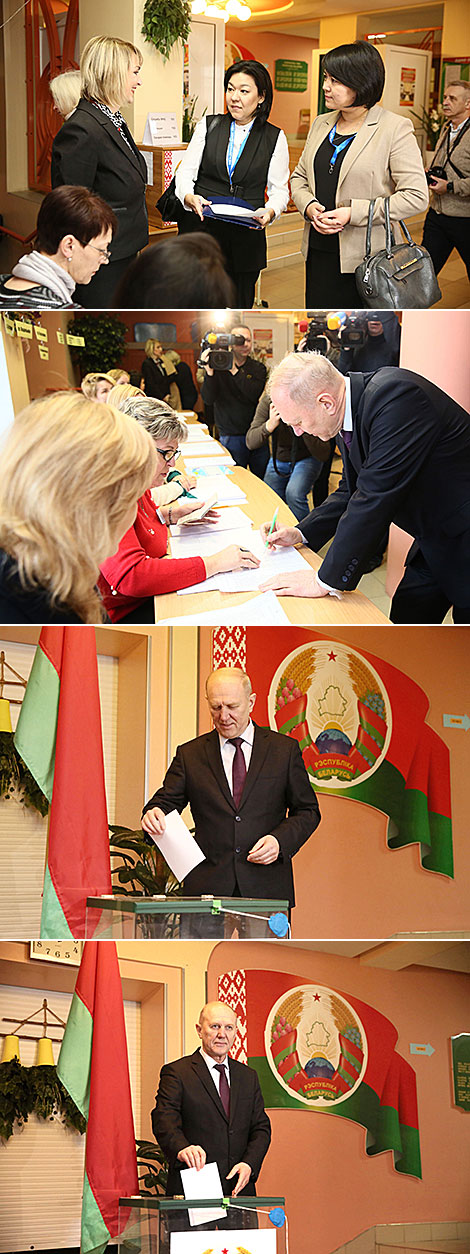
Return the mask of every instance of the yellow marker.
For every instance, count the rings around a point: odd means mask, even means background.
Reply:
[[[268,547],[268,543],[274,529],[276,523],[277,517],[279,511],[279,507],[277,507],[274,513],[272,521],[269,530],[265,543],[265,547]]]

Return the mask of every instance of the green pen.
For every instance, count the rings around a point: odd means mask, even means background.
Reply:
[[[268,543],[274,529],[276,523],[277,517],[279,511],[279,507],[277,507],[274,513],[272,521],[269,530],[265,543],[265,547],[268,547]]]

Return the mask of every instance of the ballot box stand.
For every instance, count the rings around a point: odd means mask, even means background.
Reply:
[[[148,939],[286,939],[290,937],[289,904],[284,900],[211,897],[195,898],[171,896],[139,897],[112,895],[87,898],[86,919],[86,938],[123,939],[143,938]]]
[[[287,1254],[288,1246],[284,1197],[244,1197],[195,1200],[157,1197],[142,1195],[138,1197],[121,1198],[119,1202],[119,1235],[117,1239],[118,1254],[207,1254],[229,1254],[241,1250],[246,1254]],[[202,1216],[214,1209],[225,1211],[224,1216],[205,1223]]]

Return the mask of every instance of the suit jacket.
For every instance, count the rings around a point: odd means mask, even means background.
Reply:
[[[195,837],[207,859],[185,878],[185,889],[188,894],[232,895],[236,886],[242,896],[295,901],[291,859],[316,828],[320,820],[320,811],[296,740],[255,725],[253,750],[240,805],[237,811],[226,777],[221,757],[218,733],[214,730],[179,747],[160,788],[147,803],[143,812],[158,805],[165,814],[176,808],[180,813],[189,802],[195,823]],[[276,862],[264,866],[246,862],[247,854],[257,840],[268,833],[274,835],[280,843],[280,855]]]
[[[334,541],[318,573],[325,583],[342,590],[355,589],[368,559],[376,551],[381,538],[392,521],[415,537],[428,565],[452,603],[467,604],[470,579],[470,415],[438,387],[408,369],[384,366],[372,374],[350,373],[354,433],[349,451],[339,435],[343,461],[343,475],[337,491],[298,525],[310,546],[317,551],[334,534]]]
[[[103,198],[112,208],[118,219],[118,231],[111,245],[112,260],[118,260],[134,254],[148,243],[148,222],[145,196],[147,169],[144,158],[137,148],[126,123],[123,127],[130,146],[125,142],[114,123],[98,108],[83,97],[73,114],[63,125],[54,139],[52,149],[51,180],[53,188],[66,184],[85,186]]]
[[[384,222],[384,197],[390,196],[390,213],[393,220],[419,213],[427,208],[429,196],[422,159],[410,119],[403,118],[376,105],[370,109],[362,126],[346,152],[339,175],[335,206],[351,207],[351,221],[339,235],[341,272],[352,272],[364,257],[369,200],[375,199],[374,220],[377,224],[372,230],[372,253],[384,247],[385,233],[380,224]],[[292,197],[302,216],[315,195],[314,157],[338,118],[338,111],[317,116],[311,128],[302,155],[291,177]],[[301,250],[306,259],[308,251],[310,223],[306,221]]]
[[[253,1069],[229,1058],[230,1086],[230,1116],[226,1115],[216,1087],[200,1051],[196,1050],[193,1054],[166,1065],[161,1070],[159,1088],[152,1116],[152,1126],[155,1137],[169,1161],[167,1196],[183,1193],[177,1153],[190,1144],[199,1144],[206,1151],[207,1162],[217,1162],[225,1197],[230,1195],[237,1179],[227,1180],[228,1173],[237,1162],[245,1161],[252,1167],[252,1175],[248,1184],[242,1192],[247,1195],[255,1195],[255,1183],[271,1139],[270,1121],[265,1111],[257,1074]]]

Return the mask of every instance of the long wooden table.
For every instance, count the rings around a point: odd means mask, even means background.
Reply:
[[[304,626],[353,625],[387,625],[391,621],[366,597],[358,591],[346,593],[341,600],[330,596],[321,598],[285,597],[278,598],[291,624]],[[240,503],[240,508],[250,517],[255,528],[272,518],[275,508],[279,507],[278,520],[281,524],[290,526],[297,525],[296,519],[289,508],[271,488],[249,470],[236,466],[231,477],[246,494],[248,500]],[[155,621],[183,616],[200,614],[205,611],[221,610],[221,622],[224,608],[258,596],[258,592],[230,593],[211,591],[179,596],[176,592],[155,597]],[[316,570],[320,567],[322,559],[305,545],[299,550],[312,568]],[[220,532],[220,549],[224,549],[224,533]]]

